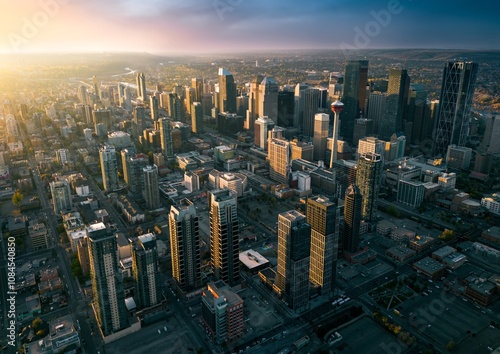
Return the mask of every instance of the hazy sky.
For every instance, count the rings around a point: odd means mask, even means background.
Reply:
[[[462,0],[447,1],[433,0],[300,0],[62,0],[0,0],[1,19],[0,24],[0,52],[65,51],[126,51],[160,53],[186,53],[225,52],[297,48],[432,48],[455,49],[500,49],[500,37],[499,4],[493,1],[477,0],[473,2]]]

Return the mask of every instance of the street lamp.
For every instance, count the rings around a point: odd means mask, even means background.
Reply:
[[[344,105],[343,103],[338,100],[337,100],[331,104],[331,109],[334,114],[334,121],[332,139],[332,146],[330,160],[330,168],[333,168],[333,164],[336,159],[337,149],[337,144],[338,126],[339,122],[338,121],[338,116],[343,109]]]

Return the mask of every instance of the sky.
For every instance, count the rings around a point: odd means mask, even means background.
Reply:
[[[473,2],[462,0],[445,1],[433,0],[192,0],[0,0],[0,53],[107,51],[146,52],[157,54],[191,54],[264,51],[290,49],[341,49],[414,48],[490,50],[500,50],[500,37],[499,4],[493,1],[477,0]]]

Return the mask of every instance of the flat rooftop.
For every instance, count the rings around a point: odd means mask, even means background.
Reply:
[[[239,253],[239,260],[249,269],[254,269],[254,268],[269,264],[269,260],[264,257],[259,253],[258,252],[251,249]]]

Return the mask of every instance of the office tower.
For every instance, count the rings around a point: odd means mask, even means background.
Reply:
[[[124,175],[124,179],[127,184],[129,192],[135,197],[137,198],[141,197],[144,189],[144,183],[143,168],[149,164],[149,160],[146,156],[142,154],[138,155],[133,154],[133,156],[127,157],[124,163],[123,167]],[[123,161],[123,156],[124,152],[122,150],[122,163]]]
[[[379,133],[383,139],[389,139],[391,135],[402,130],[403,113],[406,107],[408,100],[408,94],[410,82],[410,78],[406,69],[398,69],[394,68],[390,70],[389,77],[389,82],[386,99],[384,114],[381,123]]]
[[[485,153],[477,152],[476,155],[473,170],[474,172],[478,172],[486,175],[490,174],[491,171],[493,166],[493,156],[494,155]]]
[[[370,136],[373,132],[373,121],[372,119],[364,118],[359,118],[355,120],[355,122],[353,136],[353,144],[356,145],[358,144],[359,140],[365,137]]]
[[[236,113],[236,87],[233,76],[230,72],[223,68],[219,68],[218,76],[219,88],[219,111],[222,112]]]
[[[174,121],[183,121],[181,98],[177,94],[173,93],[169,93],[168,96],[167,101],[167,105],[166,109],[167,111],[167,115]]]
[[[108,191],[112,191],[118,189],[118,173],[116,152],[114,146],[106,144],[100,148],[99,152],[100,158],[100,163],[104,190]]]
[[[136,137],[141,135],[145,127],[146,120],[145,119],[145,109],[143,105],[136,105],[138,106],[134,107],[133,114],[133,132]]]
[[[151,233],[138,236],[136,243],[131,241],[132,267],[132,273],[135,283],[135,298],[139,309],[147,308],[156,305],[161,302],[161,288],[162,284],[159,269],[158,254],[156,246],[156,236]]]
[[[345,195],[346,190],[350,184],[356,184],[357,162],[353,160],[346,160],[340,159],[334,162],[334,169],[336,173],[335,179],[337,186],[337,194],[336,194],[339,199],[343,199]]]
[[[415,208],[419,207],[423,201],[424,197],[425,191],[424,183],[419,181],[411,180],[406,180],[402,179],[398,181],[397,190],[397,202]]]
[[[487,120],[483,139],[478,149],[481,153],[496,155],[500,154],[500,113],[493,113],[488,116]]]
[[[386,100],[386,93],[378,92],[371,92],[369,96],[368,105],[368,110],[367,117],[373,120],[373,132],[379,135],[382,120],[384,116]],[[355,141],[352,142],[356,143]]]
[[[270,136],[268,140],[268,154],[270,178],[275,181],[284,184],[288,184],[288,176],[290,164],[290,145],[289,141],[282,138],[273,138],[272,135],[276,128],[275,128],[270,132]]]
[[[354,253],[358,250],[360,241],[360,227],[362,219],[362,196],[360,191],[356,184],[350,184],[345,192],[344,207],[344,219],[343,242],[343,250],[350,253]]]
[[[213,102],[214,98],[212,93],[205,93],[202,95],[202,99],[201,104],[202,102],[203,115],[207,116],[211,116],[211,111],[214,106]]]
[[[194,102],[196,102],[195,99],[195,97],[196,93],[194,88],[188,86],[184,88],[185,90],[185,100],[184,104],[187,112],[190,116],[191,113],[191,107]]]
[[[316,113],[314,120],[313,140],[314,152],[314,160],[320,160],[324,161],[326,152],[326,145],[328,136],[329,124],[329,115],[324,113]]]
[[[117,241],[115,236],[107,231],[102,222],[90,225],[87,229],[87,233],[89,248],[90,270],[93,294],[94,308],[95,313],[98,324],[105,336],[119,331],[129,326],[127,318],[127,310],[125,304],[125,295],[121,278],[118,269]]]
[[[258,107],[258,116],[261,117],[267,116],[270,120],[271,119],[276,125],[278,120],[277,110],[278,104],[278,96],[279,86],[275,79],[271,77],[265,77],[259,85],[259,93],[258,98],[259,102]]]
[[[376,215],[378,195],[381,182],[382,164],[381,155],[371,152],[367,152],[359,157],[357,166],[356,183],[363,198],[362,207],[362,216],[363,220],[370,222],[374,221]]]
[[[222,280],[231,286],[239,285],[240,281],[239,262],[239,225],[237,215],[237,209],[236,200],[229,190],[215,190],[209,192],[209,197],[210,236],[211,266],[216,280]]]
[[[278,92],[277,101],[277,125],[285,127],[292,127],[294,122],[294,92],[291,90],[284,90]]]
[[[306,208],[306,214],[307,222],[311,228],[310,257],[309,278],[311,283],[320,288],[321,295],[327,295],[333,293],[334,289],[339,239],[339,229],[340,211],[335,203],[325,196],[318,196],[307,199]]]
[[[94,126],[100,123],[105,125],[107,129],[111,129],[113,121],[112,120],[111,111],[103,108],[100,108],[92,111],[92,114]]]
[[[79,99],[82,104],[87,104],[87,89],[85,85],[81,85],[78,89],[77,95]]]
[[[267,138],[268,140],[268,132],[272,130],[275,126],[275,122],[271,119],[266,116],[258,117],[255,122],[254,133],[254,144],[263,149],[268,150]]]
[[[150,97],[150,103],[151,119],[155,122],[158,120],[159,116],[159,109],[158,98],[157,100],[156,96],[153,95],[151,96]]]
[[[133,147],[128,147],[121,150],[120,155],[121,153],[121,164],[123,175],[124,181],[128,184],[129,184],[130,176],[130,167],[128,164],[128,160],[129,158],[133,158],[136,156],[136,152],[135,147],[131,146]]]
[[[295,210],[292,210],[278,214],[278,259],[276,279],[276,286],[290,308],[295,310],[306,306],[309,299],[309,272],[310,258],[311,228],[304,215]]]
[[[449,62],[445,64],[439,103],[440,104],[436,128],[434,136],[433,154],[436,156],[445,156],[448,145],[465,146],[467,138],[470,119],[470,114],[475,87],[478,68],[478,64],[474,62],[458,62]]]
[[[259,116],[259,106],[260,102],[259,97],[260,92],[259,87],[263,79],[263,75],[256,75],[250,83],[250,87],[248,99],[248,109],[246,113],[245,126],[246,130],[253,130],[254,128],[255,122]]]
[[[159,183],[158,180],[158,169],[156,165],[148,165],[143,168],[143,176],[144,182],[143,197],[145,200],[147,209],[152,210],[158,209],[160,206]]]
[[[343,89],[342,100],[344,104],[344,109],[340,116],[340,134],[347,142],[352,142],[355,119],[365,112],[365,107],[367,95],[368,64],[368,60],[353,60],[348,62],[345,69]]]
[[[195,91],[194,96],[194,102],[202,102],[202,97],[204,93],[203,86],[203,78],[201,77],[195,77],[197,78],[192,78],[192,89],[193,87]]]
[[[72,201],[70,189],[70,186],[67,180],[61,180],[55,181],[50,183],[50,187],[54,212],[57,215],[62,212],[70,210],[72,207]]]
[[[312,162],[314,157],[314,146],[310,143],[302,142],[297,139],[293,139],[289,144],[290,144],[290,161],[296,159],[301,159],[306,160]]]
[[[343,87],[343,77],[340,73],[336,72],[338,73],[331,73],[330,76],[329,84],[328,89],[328,96],[330,101],[333,102],[341,99]]]
[[[470,164],[472,153],[472,149],[467,147],[454,145],[449,145],[447,148],[446,160],[447,168],[455,170],[470,170]]]
[[[421,84],[410,84],[410,89],[409,93],[408,106],[407,120],[412,123],[411,139],[407,139],[413,144],[419,144],[424,140],[431,136],[433,127],[430,115],[430,109],[427,103],[427,92]]]
[[[302,128],[303,124],[304,106],[304,91],[309,88],[308,84],[300,83],[295,86],[294,95],[294,111],[293,126]]]
[[[100,93],[98,80],[96,76],[94,75],[92,80],[94,92],[94,97],[97,99],[101,98],[100,97]]]
[[[202,292],[202,321],[205,328],[216,343],[221,344],[225,342],[231,342],[243,336],[245,327],[244,313],[243,306],[244,302],[240,296],[229,286],[223,281],[217,281],[207,283],[207,289]]]
[[[159,121],[159,126],[161,143],[161,147],[162,151],[166,158],[173,158],[174,156],[172,136],[171,120],[167,118],[161,118],[157,121]]]
[[[309,88],[303,91],[303,103],[304,101],[303,110],[303,118],[302,131],[305,136],[313,137],[314,133],[314,127],[315,115],[319,112],[320,102],[320,93],[319,89],[315,88]]]
[[[137,73],[136,78],[137,93],[137,97],[143,101],[144,102],[147,96],[146,85],[146,81],[144,73]]]
[[[216,124],[216,128],[218,133],[223,135],[232,136],[236,135],[239,132],[243,131],[244,122],[243,117],[239,116],[234,113],[222,112],[217,115]]]
[[[169,218],[170,245],[171,251],[172,276],[179,288],[184,292],[192,290],[201,285],[201,269],[200,246],[199,221],[194,204],[187,199],[182,199],[177,206],[172,205],[170,209]]]
[[[375,137],[366,137],[360,140],[359,139],[357,152],[359,156],[363,155],[363,154],[368,152],[383,155],[385,150],[385,141],[383,141]]]
[[[199,102],[195,102],[192,104],[191,111],[191,128],[193,133],[202,133],[203,131],[203,113],[202,104]]]
[[[246,129],[247,122],[246,117],[249,105],[249,98],[246,94],[242,96],[238,96],[236,102],[236,114],[240,116],[244,117],[244,126],[246,130],[247,128]]]

